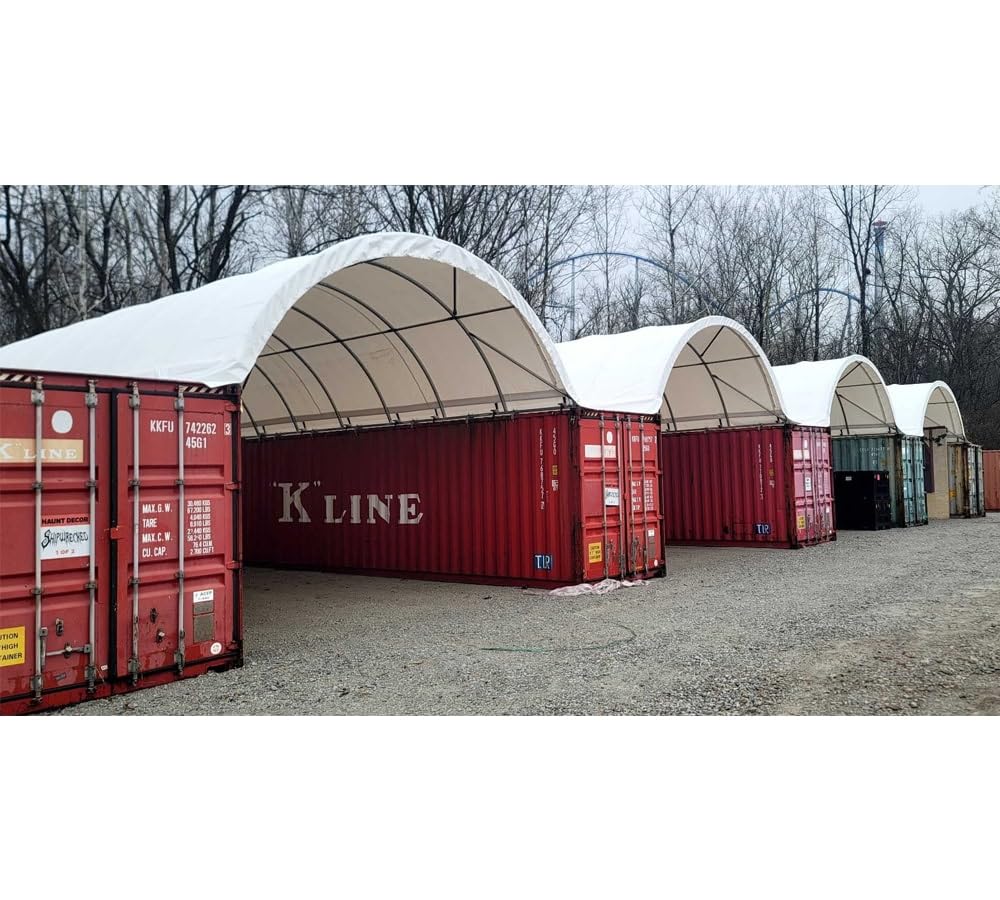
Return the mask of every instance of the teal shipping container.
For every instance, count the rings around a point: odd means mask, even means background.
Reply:
[[[927,524],[928,520],[924,476],[924,445],[921,438],[889,435],[875,436],[853,436],[837,437],[832,440],[834,471],[862,471],[885,470],[890,472],[890,499],[894,524],[903,527]]]
[[[895,480],[901,492],[902,504],[896,524],[901,527],[928,524],[928,514],[925,481],[924,440],[918,437],[897,436],[893,439],[897,452],[898,468]]]

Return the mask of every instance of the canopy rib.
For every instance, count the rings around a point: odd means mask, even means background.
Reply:
[[[367,377],[380,401],[388,421],[393,422],[392,417],[378,384],[360,358],[348,344],[343,344],[344,348],[351,356]],[[331,335],[335,339],[339,341],[339,337],[328,325],[309,313],[297,306],[293,306],[291,310],[308,319]]]
[[[461,319],[453,315],[452,320],[457,322],[475,348],[488,372],[496,388],[498,400],[505,412],[509,411],[504,393],[493,369],[481,348],[472,338],[471,334]],[[408,282],[423,292],[437,303],[448,313],[449,307],[435,293],[412,277],[380,261],[368,261],[368,265],[390,273]],[[456,292],[455,306],[457,310],[457,294]]]
[[[338,294],[357,304],[372,314],[389,329],[389,333],[396,337],[404,346],[421,370],[429,385],[436,401],[438,409],[442,418],[447,416],[445,407],[435,383],[422,359],[415,351],[403,334],[396,330],[388,320],[375,309],[353,294],[341,288],[328,284],[324,281],[319,283],[319,287]],[[406,366],[419,390],[423,393],[422,388],[399,349],[395,348],[398,355]]]

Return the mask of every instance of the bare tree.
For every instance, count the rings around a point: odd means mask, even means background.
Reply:
[[[871,330],[870,289],[875,283],[875,256],[877,231],[876,224],[887,217],[894,205],[908,196],[909,192],[899,187],[880,185],[840,185],[829,187],[829,194],[836,212],[834,224],[846,244],[847,256],[857,283],[859,303],[858,318],[860,334],[860,352],[865,355],[871,354]],[[878,315],[881,310],[877,307],[873,314]]]
[[[265,253],[276,258],[294,257],[315,253],[335,243],[375,230],[371,208],[370,189],[354,185],[327,185],[323,186],[275,186],[262,194],[261,228],[258,240]]]
[[[604,312],[604,325],[607,333],[614,331],[614,301],[611,282],[612,263],[608,253],[619,250],[627,228],[627,213],[629,205],[628,191],[622,187],[610,185],[600,185],[593,191],[589,217],[591,249],[604,255],[599,260],[601,280],[601,289],[597,300]]]
[[[159,272],[161,293],[174,293],[192,289],[243,269],[244,260],[240,256],[243,235],[250,217],[256,213],[254,200],[259,192],[246,185],[224,186],[179,186],[160,185],[145,188],[135,193],[132,206],[135,226]]]
[[[70,246],[71,238],[61,211],[56,189],[39,186],[6,186],[2,186],[2,203],[0,227],[0,326],[4,340],[11,340],[36,334],[66,323],[66,298],[55,277],[60,259]]]
[[[456,243],[500,269],[504,269],[512,256],[516,256],[524,239],[522,211],[524,192],[534,190],[529,186],[487,185],[384,185],[373,187],[369,195],[372,218],[377,230],[394,230],[428,234]]]
[[[552,270],[552,264],[580,249],[582,226],[592,193],[591,188],[563,185],[545,185],[521,194],[521,219],[522,239],[520,243],[520,252],[506,263],[504,271],[538,314],[543,324],[548,324],[551,315],[553,295],[558,283],[557,277]]]
[[[665,286],[669,304],[665,322],[685,322],[693,312],[692,300],[697,300],[691,279],[696,276],[692,269],[690,252],[682,262],[682,253],[691,249],[692,241],[686,230],[686,226],[693,231],[698,219],[698,203],[703,191],[702,186],[682,185],[663,185],[646,187],[641,207],[642,216],[647,226],[653,256],[667,266]]]

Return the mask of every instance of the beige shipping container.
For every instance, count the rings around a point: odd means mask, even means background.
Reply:
[[[936,437],[928,429],[929,445],[933,458],[933,486],[934,490],[927,493],[928,519],[935,519],[980,517],[984,515],[983,454],[980,447],[967,441],[938,433]]]
[[[927,495],[927,511],[929,519],[948,519],[951,515],[951,489],[950,464],[952,457],[951,448],[955,445],[941,438],[928,441],[928,449],[932,456],[933,485],[929,485]]]

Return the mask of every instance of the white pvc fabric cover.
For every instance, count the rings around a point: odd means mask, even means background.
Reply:
[[[888,434],[895,433],[897,428],[896,418],[886,385],[878,369],[872,361],[862,355],[852,355],[841,359],[802,362],[773,368],[774,375],[779,384],[789,420],[800,425],[830,428],[833,436]]]
[[[896,415],[900,430],[905,434],[913,436],[924,436],[924,429],[944,429],[948,434],[965,438],[965,430],[958,403],[950,387],[944,381],[904,385],[893,384],[887,387]]]
[[[556,345],[578,404],[584,408],[662,415],[662,430],[692,430],[784,422],[782,395],[772,376],[768,358],[750,333],[734,320],[712,315],[688,324],[646,327],[620,334],[592,336]]]
[[[151,379],[213,387],[243,383],[243,433],[268,434],[559,407],[570,393],[551,339],[519,292],[491,266],[453,244],[423,235],[383,233],[351,239],[312,256],[285,260],[258,270],[30,338],[0,349],[0,368]]]

